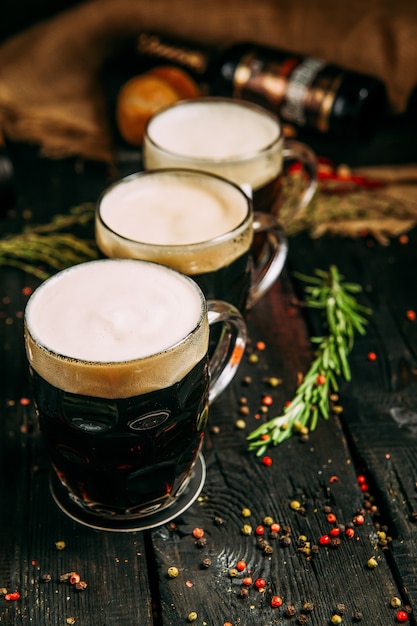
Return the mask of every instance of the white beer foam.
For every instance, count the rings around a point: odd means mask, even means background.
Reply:
[[[38,373],[54,385],[67,391],[103,397],[126,397],[172,384],[193,367],[206,353],[208,330],[204,315],[205,305],[200,290],[188,279],[164,267],[139,261],[118,259],[95,261],[78,265],[63,271],[43,283],[30,297],[25,313],[26,336],[29,362]]]
[[[158,113],[150,120],[144,142],[144,160],[146,169],[154,169],[166,167],[185,166],[217,173],[239,184],[248,183],[255,189],[275,178],[282,168],[282,141],[280,124],[271,115],[258,109],[228,101],[214,99],[205,101],[186,101],[168,108]]]
[[[158,176],[139,176],[113,187],[103,198],[100,207],[100,213],[103,220],[113,231],[127,238],[146,243],[166,245],[178,245],[191,244],[206,241],[224,234],[237,227],[245,218],[248,210],[247,203],[233,187],[230,192],[227,184],[218,183],[210,178],[162,174]]]
[[[248,250],[252,240],[252,218],[248,199],[241,190],[228,182],[206,174],[189,171],[175,171],[169,170],[129,176],[110,188],[103,196],[99,204],[96,222],[96,240],[103,253],[110,257],[128,257],[152,260],[167,265],[187,274],[193,274],[213,271],[230,263]]]

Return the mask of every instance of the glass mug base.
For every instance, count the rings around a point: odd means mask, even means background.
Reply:
[[[180,491],[170,505],[147,513],[143,513],[139,516],[129,515],[128,518],[119,516],[111,516],[95,512],[76,502],[70,495],[55,473],[51,474],[50,488],[54,501],[63,512],[71,519],[85,526],[95,529],[116,532],[127,532],[140,531],[153,528],[167,523],[185,512],[197,499],[203,488],[206,476],[206,468],[204,457],[200,454],[197,459],[190,478],[185,488]]]

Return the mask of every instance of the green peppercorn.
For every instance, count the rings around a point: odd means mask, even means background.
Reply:
[[[266,516],[265,518],[264,516],[263,522],[265,526],[271,526],[274,522],[273,518],[270,516]]]
[[[245,420],[241,419],[237,419],[235,423],[235,427],[240,430],[244,430],[246,428],[246,424]]]
[[[245,507],[245,508],[242,509],[241,513],[243,517],[250,517],[251,515],[251,511],[250,509]]]
[[[249,524],[245,524],[242,528],[241,531],[243,535],[251,535],[252,533],[252,528]]]
[[[367,563],[367,567],[370,569],[373,569],[377,567],[378,565],[377,559],[374,556],[370,558]]]
[[[179,571],[177,567],[173,566],[172,566],[168,568],[167,572],[169,577],[171,578],[175,578],[179,575]]]
[[[399,608],[400,607],[402,603],[400,598],[396,596],[395,596],[391,599],[390,603],[391,607],[395,608]]]
[[[191,622],[196,621],[198,616],[197,613],[198,612],[193,611],[188,614],[188,621]]]
[[[232,568],[230,569],[229,570],[229,575],[231,578],[236,577],[240,574],[236,568]]]
[[[341,616],[337,614],[333,614],[331,618],[331,623],[335,625],[338,625],[342,623],[342,618]]]
[[[296,500],[292,500],[290,504],[291,509],[296,510],[300,509],[301,505],[302,504],[298,501]]]

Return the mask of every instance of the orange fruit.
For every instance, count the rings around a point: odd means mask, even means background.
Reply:
[[[178,94],[181,99],[189,99],[197,97],[201,95],[201,92],[198,86],[192,78],[186,72],[179,68],[172,66],[159,66],[151,70],[150,73],[166,81]]]
[[[116,122],[120,133],[127,142],[133,145],[140,146],[142,142],[145,126],[148,120],[154,112],[179,100],[180,96],[178,93],[170,84],[160,77],[149,73],[135,76],[128,80],[121,88],[117,96],[116,109]]]

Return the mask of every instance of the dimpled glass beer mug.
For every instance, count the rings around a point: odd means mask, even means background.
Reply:
[[[291,202],[285,202],[291,216],[308,205],[317,187],[317,165],[314,153],[302,142],[284,140],[281,123],[276,116],[258,105],[238,99],[213,97],[181,101],[156,112],[147,123],[143,143],[143,163],[146,170],[175,167],[197,169],[217,174],[251,190],[255,211],[268,211],[278,214],[282,208],[283,198],[282,194],[284,165],[294,162],[301,163],[305,184],[297,197],[291,197]]]
[[[206,475],[201,450],[209,404],[222,392],[235,375],[245,347],[246,327],[239,311],[223,301],[207,301],[197,284],[191,279],[165,266],[133,259],[103,259],[76,265],[49,278],[34,291],[25,309],[25,345],[30,368],[34,399],[40,425],[53,466],[51,488],[55,501],[71,518],[94,528],[121,531],[149,528],[164,523],[189,507],[201,491]],[[209,335],[218,323],[221,328],[214,353],[208,357]]]
[[[97,245],[107,257],[128,257],[148,260],[169,266],[192,277],[200,286],[207,298],[226,300],[238,308],[243,314],[258,301],[280,275],[287,255],[287,242],[284,231],[273,214],[259,212],[253,213],[251,200],[238,185],[216,175],[195,170],[167,169],[134,174],[116,182],[103,193],[97,204],[95,229]],[[256,260],[252,244],[255,234],[263,238],[262,254]]]

